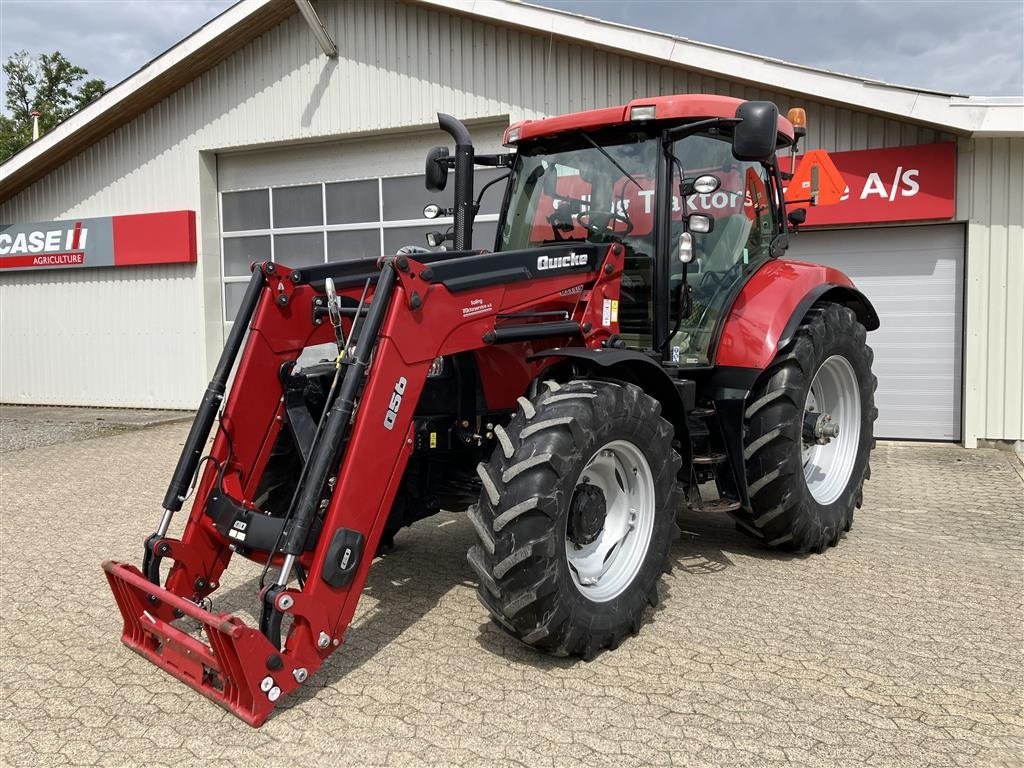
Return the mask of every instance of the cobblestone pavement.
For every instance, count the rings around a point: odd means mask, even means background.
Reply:
[[[345,646],[261,730],[253,730],[118,644],[120,619],[98,565],[102,557],[137,560],[143,538],[156,524],[160,500],[187,427],[176,424],[2,455],[0,762],[9,765],[259,765],[530,766],[1019,765],[1024,745],[1024,568],[1024,482],[1013,454],[939,446],[881,444],[863,509],[842,546],[816,557],[789,557],[761,550],[722,519],[683,515],[684,538],[673,548],[677,569],[662,581],[663,602],[637,637],[590,663],[541,657],[496,630],[477,601],[465,553],[472,531],[463,518],[444,514],[400,533],[397,549],[376,564]],[[255,569],[235,562],[215,605],[220,608],[252,607]]]

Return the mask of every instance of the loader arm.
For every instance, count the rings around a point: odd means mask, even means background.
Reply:
[[[182,536],[168,537],[170,518],[197,467],[199,449],[206,442],[213,417],[197,418],[172,482],[161,527],[146,542],[145,573],[128,564],[106,561],[103,566],[124,619],[123,643],[256,727],[268,717],[280,696],[300,686],[344,640],[414,443],[414,414],[434,359],[506,343],[582,345],[597,349],[619,330],[607,303],[617,302],[625,252],[621,245],[570,244],[501,253],[419,261],[403,256],[384,258],[369,279],[374,284],[365,314],[356,310],[342,321],[347,335],[356,316],[362,325],[353,351],[339,364],[349,366],[308,458],[306,470],[287,519],[272,523],[252,502],[275,440],[288,418],[282,380],[304,348],[334,338],[323,320],[321,282],[331,273],[338,275],[339,293],[351,305],[359,298],[368,277],[347,265],[327,265],[304,272],[269,263],[255,267],[251,315],[235,320],[250,327]],[[235,551],[284,571],[255,598],[263,604],[262,632],[227,614],[214,615],[199,605],[217,586]],[[281,525],[272,546],[250,546],[258,526]],[[200,623],[205,639],[189,633],[175,622],[184,615]],[[286,613],[293,620],[280,648],[274,629]],[[287,578],[296,564],[306,576],[301,587]],[[158,584],[160,562],[173,563],[162,588]],[[218,371],[230,371],[234,359],[222,359]]]

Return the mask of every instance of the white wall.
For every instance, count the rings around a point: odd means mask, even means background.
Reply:
[[[957,217],[968,222],[967,236],[965,341],[964,442],[969,447],[976,447],[978,439],[1024,441],[1024,139],[980,139],[961,142],[958,157]]]

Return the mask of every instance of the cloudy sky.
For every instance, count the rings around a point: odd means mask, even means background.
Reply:
[[[1024,0],[935,1],[869,0],[834,2],[820,0],[541,0],[541,4],[635,26],[660,30],[688,38],[822,68],[918,87],[975,95],[1024,95]],[[33,53],[58,50],[112,86],[232,4],[231,0],[0,0],[0,59],[24,48]]]

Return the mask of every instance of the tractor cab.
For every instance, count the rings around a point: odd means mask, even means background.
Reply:
[[[710,364],[717,325],[744,279],[785,246],[781,184],[774,162],[776,147],[795,144],[794,126],[778,117],[775,106],[720,97],[690,96],[655,99],[616,108],[512,125],[506,134],[506,142],[516,147],[504,212],[499,227],[496,250],[507,251],[564,243],[620,243],[626,251],[618,314],[621,339],[631,348],[659,353],[667,362],[700,366]]]

